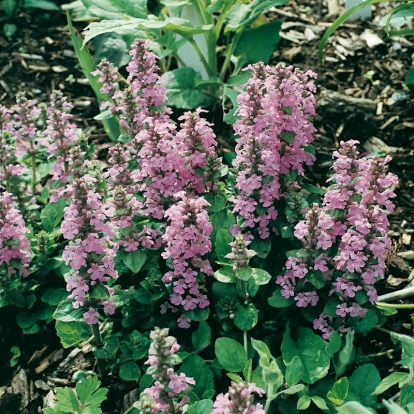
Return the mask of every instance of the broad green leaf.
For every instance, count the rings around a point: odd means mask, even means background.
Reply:
[[[339,377],[344,373],[349,364],[353,361],[355,354],[355,349],[353,345],[354,337],[355,334],[354,331],[351,331],[346,334],[345,341],[345,346],[340,352],[338,357],[339,361],[335,368],[336,376]]]
[[[250,382],[251,381],[252,369],[252,359],[249,359],[246,363],[244,368],[243,371],[243,375],[246,382]]]
[[[224,209],[210,216],[210,220],[213,225],[213,231],[211,235],[211,240],[215,240],[218,229],[222,228],[230,231],[231,227],[236,223],[235,217],[228,209]]]
[[[217,357],[219,362],[223,367],[225,369],[230,372],[242,372],[247,361],[247,356],[246,352],[241,344],[234,340],[230,338],[223,337],[216,340],[215,345],[215,353]]]
[[[336,405],[340,405],[344,403],[345,400],[348,395],[349,387],[349,383],[347,378],[345,377],[344,377],[339,380],[335,382],[331,390],[327,393],[327,397],[332,403]]]
[[[251,267],[247,266],[248,267],[242,267],[235,271],[236,277],[239,280],[247,282],[251,278],[253,273],[253,269]]]
[[[88,399],[95,391],[99,389],[100,383],[99,379],[94,375],[93,375],[86,378],[83,378],[79,380],[76,385],[76,393],[83,407],[87,404]]]
[[[64,411],[65,413],[74,412],[79,412],[79,405],[76,397],[73,390],[67,387],[62,388],[58,387],[56,390],[56,397],[57,403],[55,407],[56,409]]]
[[[309,396],[307,395],[302,395],[297,402],[296,408],[299,410],[305,410],[310,406],[311,400]]]
[[[375,412],[365,407],[360,403],[355,401],[351,401],[344,404],[339,407],[335,407],[338,413],[349,414],[374,414]]]
[[[227,373],[226,375],[233,381],[235,381],[237,383],[243,382],[243,378],[239,375],[234,373]]]
[[[286,382],[289,387],[293,387],[295,385],[299,382],[302,375],[302,363],[299,357],[295,356],[287,365],[286,368],[285,379],[286,377]]]
[[[254,28],[244,30],[237,44],[234,54],[238,59],[237,66],[240,69],[246,65],[246,64],[260,62],[268,63],[280,39],[279,33],[281,28],[282,20],[275,20],[271,22]]]
[[[368,309],[366,316],[363,318],[351,318],[349,321],[349,326],[354,329],[356,333],[366,333],[371,331],[378,323],[378,315],[375,310],[371,309]]]
[[[185,311],[183,312],[187,317],[193,321],[200,322],[207,320],[209,316],[210,312],[210,309],[211,308],[207,307],[202,309],[198,308],[191,310]]]
[[[387,408],[389,413],[392,414],[410,414],[400,406],[398,404],[391,400],[387,401],[388,400],[383,400],[383,403],[386,408]]]
[[[278,288],[273,292],[272,296],[268,298],[268,304],[273,307],[277,308],[281,308],[286,307],[291,305],[294,301],[293,296],[288,299],[286,299],[281,293],[282,289]]]
[[[117,19],[129,17],[142,18],[146,18],[147,14],[147,0],[136,0],[132,1],[128,0],[118,0],[114,1],[108,0],[100,0],[97,2],[94,0],[81,0],[88,9],[88,11],[101,19]]]
[[[410,68],[407,72],[405,79],[405,84],[408,86],[414,86],[414,68]]]
[[[257,256],[260,258],[266,258],[270,251],[271,247],[271,243],[270,239],[262,240],[264,239],[259,239],[255,238],[252,242],[250,246],[250,248],[257,252]]]
[[[196,77],[202,77],[190,67],[182,67],[162,74],[161,83],[165,86],[169,104],[181,109],[193,109],[201,106],[205,106],[209,101],[206,96],[197,89],[195,83]]]
[[[293,386],[278,392],[278,395],[282,394],[286,394],[291,395],[295,394],[301,391],[305,388],[305,385],[303,384],[297,384]]]
[[[290,0],[254,0],[249,3],[239,3],[232,7],[230,11],[226,17],[227,23],[225,31],[236,30],[240,29],[242,26],[246,27],[255,21],[259,14],[270,8],[270,7],[281,6],[287,3]]]
[[[80,342],[81,338],[81,326],[79,322],[63,322],[57,319],[55,326],[57,335],[58,335],[64,348],[68,348],[76,345]]]
[[[66,202],[64,198],[60,197],[57,203],[50,203],[45,206],[42,211],[40,217],[43,229],[48,232],[52,232],[56,227],[58,227],[61,222],[63,215],[63,211],[66,205]]]
[[[218,192],[214,193],[210,193],[205,196],[205,199],[210,203],[209,210],[209,211],[214,213],[220,211],[224,208],[225,208],[227,201],[226,196],[221,192]]]
[[[21,312],[16,315],[16,319],[18,324],[20,328],[25,329],[32,327],[37,321],[39,319],[37,313],[29,311],[24,311],[26,312]]]
[[[311,396],[311,399],[314,404],[320,409],[323,410],[327,410],[329,409],[325,401],[322,397],[316,396]]]
[[[204,399],[191,404],[186,412],[186,414],[210,414],[211,411],[213,406],[213,401],[209,399]]]
[[[397,339],[402,343],[403,349],[406,355],[411,358],[414,358],[414,338],[406,335],[394,333],[393,334],[392,332],[391,337]]]
[[[352,374],[349,380],[350,385],[358,396],[362,404],[366,406],[370,406],[375,400],[375,398],[371,396],[375,390],[380,383],[381,379],[377,369],[373,364],[369,363],[361,366],[356,369]]]
[[[192,337],[192,343],[195,350],[195,352],[199,352],[207,347],[211,342],[211,329],[209,325],[205,322],[203,321],[204,322],[200,322],[199,327],[196,331],[193,332]]]
[[[126,266],[134,273],[138,273],[146,262],[147,254],[146,250],[138,249],[136,251],[132,252],[125,252],[122,258],[123,261]]]
[[[215,279],[223,283],[232,283],[236,282],[236,275],[232,268],[230,267],[223,267],[215,272],[214,275]]]
[[[292,337],[289,326],[287,327],[282,342],[282,352],[283,358],[286,364],[290,363],[295,356],[299,357],[302,363],[303,370],[301,379],[308,384],[313,384],[318,380],[326,376],[329,370],[331,354],[329,344],[320,337],[307,328],[300,328],[294,332],[294,336]]]
[[[224,122],[232,126],[239,117],[236,113],[238,107],[237,98],[241,92],[225,85],[224,85],[224,89],[222,103],[223,114],[224,114],[223,118]],[[230,108],[228,107],[228,103],[231,103],[232,107]]]
[[[266,271],[262,269],[257,268],[253,268],[252,271],[252,277],[258,286],[259,285],[264,285],[268,283],[271,279],[272,276]]]
[[[373,393],[374,395],[378,395],[382,393],[391,387],[396,384],[400,384],[400,386],[402,386],[409,376],[411,374],[404,372],[395,372],[384,378],[381,382],[375,389]]]
[[[220,261],[227,261],[231,260],[225,257],[227,254],[231,253],[232,249],[233,248],[229,245],[234,239],[230,232],[228,230],[224,229],[220,229],[217,231],[215,245],[215,250]]]
[[[196,384],[192,386],[193,390],[192,391],[200,398],[202,398],[203,394],[206,390],[214,389],[214,381],[212,372],[205,361],[197,355],[191,355],[186,358],[181,366],[181,371],[185,373],[187,377],[191,377],[194,378]]]
[[[96,358],[100,359],[104,359],[109,358],[116,354],[119,348],[119,340],[117,336],[111,334],[104,338],[104,342],[102,347],[94,347],[93,352]]]
[[[257,340],[256,340],[252,338],[251,340],[252,346],[256,351],[259,354],[260,360],[259,362],[261,366],[267,366],[269,365],[271,360],[272,360],[272,356],[268,347],[263,341]]]
[[[83,313],[86,311],[83,309],[77,309],[73,308],[73,303],[72,299],[66,299],[60,303],[54,313],[53,316],[54,319],[59,320],[63,322],[67,322],[78,321],[83,320]]]
[[[272,360],[269,365],[270,366],[266,367],[262,366],[262,368],[263,378],[266,383],[274,386],[274,389],[279,389],[279,388],[283,383],[283,375],[276,361]]]
[[[119,373],[120,378],[127,381],[137,381],[141,376],[141,372],[139,367],[136,362],[130,361],[129,361],[124,363],[120,366]]]
[[[242,330],[249,330],[253,328],[257,324],[258,320],[258,312],[253,304],[250,304],[246,306],[242,305],[239,305],[234,313],[234,317],[233,321],[236,327]]]
[[[401,392],[400,400],[401,406],[406,406],[409,404],[414,404],[414,384],[407,384],[402,387]]]
[[[110,295],[108,290],[106,286],[101,283],[100,283],[90,288],[90,297],[96,299],[102,300],[106,300],[109,299]]]

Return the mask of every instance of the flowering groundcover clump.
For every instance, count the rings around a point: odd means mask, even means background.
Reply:
[[[117,68],[103,60],[96,72],[109,99],[101,105],[105,114],[118,120],[122,133],[118,143],[109,149],[107,160],[98,160],[94,147],[71,120],[71,106],[59,91],[52,94],[48,106],[37,106],[20,94],[15,109],[0,108],[1,123],[0,218],[0,265],[2,304],[24,308],[16,317],[25,334],[35,333],[53,319],[63,346],[72,348],[93,335],[99,375],[104,382],[114,377],[135,382],[141,396],[129,411],[151,413],[211,412],[215,413],[292,412],[336,412],[349,403],[378,407],[375,395],[384,391],[377,369],[371,364],[356,363],[354,338],[384,323],[385,316],[377,305],[376,282],[384,278],[385,257],[390,248],[387,214],[392,212],[398,178],[387,171],[390,158],[361,158],[356,141],[342,142],[333,155],[332,173],[324,189],[308,183],[306,168],[315,162],[311,116],[315,115],[315,74],[277,64],[275,68],[259,63],[246,67],[250,77],[237,100],[236,143],[233,165],[226,165],[218,155],[215,127],[204,118],[205,111],[186,112],[175,123],[159,78],[157,59],[146,41],[136,40],[132,47],[127,79],[121,82]],[[410,373],[397,381],[402,388],[401,407],[414,403],[408,396],[413,378],[412,338],[399,334]],[[361,390],[357,384],[368,375],[373,379],[369,390]]]

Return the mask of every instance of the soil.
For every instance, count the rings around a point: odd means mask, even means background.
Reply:
[[[379,285],[379,295],[406,287],[414,277],[412,269],[414,254],[404,259],[398,254],[414,250],[414,150],[414,95],[404,86],[404,78],[412,63],[411,56],[414,52],[414,37],[388,39],[384,31],[377,30],[377,21],[386,11],[381,4],[376,7],[372,21],[346,23],[332,36],[324,51],[324,61],[318,61],[317,49],[323,33],[336,16],[330,13],[324,2],[315,0],[300,6],[294,1],[267,14],[270,19],[283,18],[282,37],[270,63],[285,62],[317,73],[317,98],[319,105],[314,121],[318,131],[315,135],[317,161],[308,174],[317,183],[323,184],[331,163],[332,153],[342,140],[359,139],[362,152],[390,153],[393,158],[389,168],[399,176],[395,213],[390,216],[393,249],[388,258],[388,279]],[[11,41],[2,34],[0,38],[0,105],[12,106],[17,91],[26,91],[27,97],[46,103],[53,89],[61,89],[74,104],[75,120],[101,149],[107,148],[110,144],[100,124],[92,118],[99,112],[95,97],[80,68],[70,42],[65,15],[59,12],[46,12],[33,9],[19,13],[15,21],[19,29]],[[87,346],[72,362],[72,366],[58,367],[70,351],[62,349],[52,326],[45,326],[41,333],[23,336],[8,308],[1,310],[0,376],[0,412],[4,414],[20,412],[27,414],[40,413],[46,396],[57,386],[71,385],[71,374],[78,369],[94,369],[93,360]],[[389,336],[374,330],[369,336],[357,338],[361,354],[372,354],[386,351],[394,347]],[[123,413],[123,400],[134,387],[114,382],[109,388],[108,400],[103,407],[105,413]],[[398,332],[410,334],[404,324],[411,324],[410,312],[401,311],[388,318],[385,328]],[[388,374],[399,360],[399,355],[391,353],[373,360],[383,376]],[[19,346],[22,351],[18,364],[12,368],[9,363],[11,346]],[[10,386],[18,378],[23,386],[22,391],[11,390]],[[378,41],[376,45],[367,45],[366,37],[371,41]],[[75,25],[81,30],[86,23],[80,22]],[[412,299],[406,298],[400,303],[412,303]],[[369,80],[370,71],[374,72]]]

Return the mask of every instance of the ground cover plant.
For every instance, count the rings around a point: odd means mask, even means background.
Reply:
[[[133,43],[126,82],[119,78],[117,68],[105,61],[94,74],[109,98],[102,106],[118,118],[122,134],[103,160],[72,120],[71,105],[59,91],[52,94],[48,105],[36,105],[20,93],[12,110],[2,107],[2,257],[2,305],[21,308],[16,321],[28,336],[53,322],[65,349],[92,340],[99,381],[93,373],[79,371],[75,377],[76,386],[56,389],[56,407],[44,409],[46,413],[99,412],[108,387],[116,377],[131,383],[141,391],[128,412],[381,412],[413,412],[413,340],[409,329],[407,335],[391,333],[391,337],[402,350],[401,370],[383,379],[368,357],[357,355],[355,338],[385,324],[388,311],[377,304],[376,285],[384,275],[384,258],[390,247],[387,213],[392,211],[397,177],[387,171],[390,158],[361,158],[357,141],[342,142],[333,156],[333,165],[325,188],[314,185],[306,176],[306,168],[315,162],[312,119],[315,112],[315,73],[281,65],[271,67],[259,62],[246,68],[249,79],[238,97],[234,131],[237,137],[234,162],[225,164],[218,154],[214,126],[204,119],[205,111],[186,112],[175,122],[166,101],[166,90],[160,83],[156,57],[149,49],[150,43],[138,40]]]

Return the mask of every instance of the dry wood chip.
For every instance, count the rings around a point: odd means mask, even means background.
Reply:
[[[371,48],[384,43],[380,37],[375,33],[369,29],[365,29],[365,30],[360,36],[360,38],[366,42],[368,47]]]
[[[290,61],[292,60],[303,51],[301,46],[295,46],[291,48],[284,51],[283,50],[282,56],[284,60]]]
[[[43,56],[39,55],[22,53],[17,52],[13,52],[12,55],[13,57],[30,60],[43,60]]]
[[[377,153],[381,152],[390,153],[394,153],[400,150],[398,147],[388,146],[385,142],[380,139],[376,137],[370,137],[363,145],[364,149],[372,153]]]
[[[413,250],[410,250],[406,251],[397,253],[398,256],[401,257],[406,260],[414,260],[414,252]]]
[[[307,27],[304,32],[304,34],[307,40],[310,41],[314,40],[316,37],[315,33],[314,32],[311,28]]]
[[[411,242],[411,234],[405,233],[403,233],[402,236],[402,243],[405,245],[410,246]]]
[[[56,66],[52,66],[52,70],[56,73],[60,73],[68,71],[69,69],[61,65],[54,65]]]
[[[50,69],[50,65],[46,64],[29,64],[28,66],[27,64],[27,69],[28,69],[41,72],[48,72]]]
[[[386,128],[388,126],[393,122],[397,120],[398,121],[400,116],[396,115],[392,117],[387,120],[384,124],[380,126],[381,131],[382,130]]]

